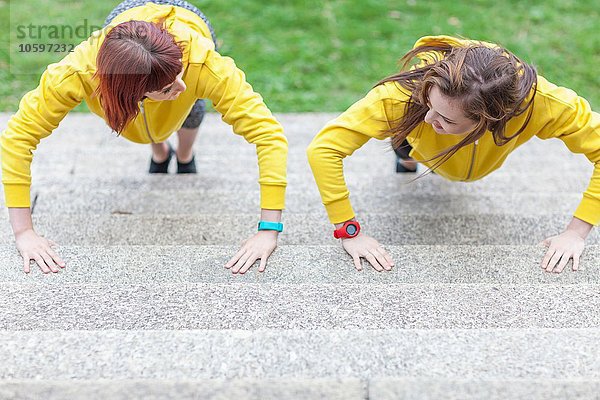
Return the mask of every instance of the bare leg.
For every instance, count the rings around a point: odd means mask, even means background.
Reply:
[[[411,158],[406,159],[402,159],[401,157],[400,162],[404,167],[405,167],[412,170],[413,169],[417,168],[418,163]]]
[[[395,151],[397,157],[396,172],[402,173],[405,172],[415,172],[417,168],[417,162],[409,156],[412,148],[406,138],[401,144],[394,148],[394,153]]]
[[[178,137],[178,144],[176,152],[177,160],[181,163],[186,163],[190,162],[193,156],[193,145],[197,136],[199,129],[197,128],[186,128],[182,127],[177,131]]]
[[[166,142],[161,142],[163,143],[155,143],[151,144],[152,152],[152,159],[157,163],[161,163],[167,160],[167,159],[169,155],[169,150],[168,146]]]

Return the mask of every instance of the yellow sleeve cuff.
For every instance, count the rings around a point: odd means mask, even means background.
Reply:
[[[285,196],[286,186],[262,185],[260,187],[261,198],[260,203],[261,209],[283,210],[285,207]]]
[[[583,199],[576,210],[574,214],[575,217],[595,226],[600,223],[600,200],[593,198],[587,197],[584,195]]]
[[[349,198],[344,199],[338,200],[328,204],[324,206],[326,210],[331,223],[334,224],[341,223],[350,220],[356,216],[352,208]]]
[[[30,197],[30,185],[26,184],[4,184],[5,199],[7,208],[28,208],[31,206]]]

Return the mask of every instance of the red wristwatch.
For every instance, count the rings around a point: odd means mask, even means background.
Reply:
[[[352,238],[358,235],[360,231],[360,224],[356,221],[346,221],[343,226],[338,229],[334,230],[334,236],[336,239],[343,238]]]

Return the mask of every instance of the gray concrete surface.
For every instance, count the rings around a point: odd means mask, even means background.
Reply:
[[[175,191],[157,190],[141,191],[124,187],[89,190],[82,189],[40,190],[34,212],[39,215],[44,214],[81,214],[85,213],[106,214],[121,212],[136,214],[174,214],[221,213],[225,207],[227,214],[246,213],[259,209],[260,192],[256,190],[233,192],[212,188],[205,190],[179,190]],[[530,215],[554,213],[570,214],[574,211],[581,200],[581,193],[512,193],[501,196],[486,193],[474,194],[422,194],[405,191],[393,191],[389,193],[366,193],[353,199],[353,207],[356,213],[367,213],[371,210],[387,210],[391,207],[399,214],[423,215],[482,214],[488,213]],[[321,213],[324,209],[317,193],[309,192],[296,188],[289,188],[287,192],[286,213]]]
[[[348,379],[329,380],[325,379],[230,379],[226,380],[210,379],[177,381],[148,379],[112,380],[47,381],[39,380],[10,380],[0,383],[0,397],[27,400],[61,400],[66,398],[76,400],[87,400],[93,398],[101,398],[109,400],[126,400],[133,399],[156,400],[184,399],[227,400],[238,398],[253,400],[311,400],[315,399],[342,400],[436,400],[441,398],[454,400],[503,399],[522,399],[541,398],[547,400],[561,400],[565,399],[586,400],[597,399],[600,391],[600,380],[565,379],[541,380],[526,379],[514,380],[452,380],[396,378],[375,378],[370,380]]]
[[[252,330],[265,329],[419,329],[540,328],[600,328],[600,284],[522,285],[452,284],[264,284],[242,283],[217,284],[213,283],[123,284],[114,282],[110,284],[4,284],[0,297],[0,330],[103,330],[108,329],[131,330],[158,329],[176,330],[205,329],[227,330],[234,329]]]
[[[169,380],[140,379],[136,380],[95,380],[59,381],[53,380],[43,381],[31,379],[32,380],[10,380],[0,383],[0,398],[27,400],[62,400],[66,399],[75,400],[103,399],[110,400],[169,400],[176,399],[227,400],[236,399],[259,400],[310,400],[319,399],[342,400],[363,400],[367,398],[366,383],[358,379],[233,379]]]
[[[59,173],[73,175],[97,175],[105,170],[124,176],[146,173],[149,162],[149,146],[128,144],[128,147],[100,145],[100,148],[86,148],[84,144],[66,148],[61,147],[60,152],[42,142],[35,154],[34,166],[40,170],[35,172],[44,176]],[[196,150],[198,170],[217,175],[225,176],[230,169],[255,173],[257,169],[257,158],[255,148],[237,137],[234,143],[218,145],[220,139],[216,138],[205,146],[197,145]],[[580,173],[582,177],[588,177],[592,169],[591,163],[582,156],[569,155],[575,158],[571,162],[560,153],[545,157],[544,163],[534,162],[538,155],[523,148],[515,151],[499,171],[520,171],[526,177],[529,172],[533,172],[532,163],[536,170],[541,170],[558,175]],[[373,140],[349,157],[344,160],[345,169],[352,175],[368,170],[372,174],[381,178],[392,178],[395,173],[393,166],[394,157],[387,141],[379,141]],[[297,146],[290,142],[288,158],[288,169],[291,174],[303,173],[310,170],[305,152],[307,146]],[[548,143],[540,141],[534,141],[528,145],[545,148]]]
[[[153,379],[304,378],[363,378],[411,376],[438,379],[544,379],[600,379],[600,331],[596,329],[539,329],[532,329],[352,330],[268,330],[246,331],[184,330],[123,331],[119,330],[93,331],[17,331],[3,332],[0,353],[4,368],[0,370],[0,379]]]
[[[379,378],[370,381],[368,400],[435,400],[439,399],[454,400],[477,400],[481,399],[496,400],[510,399],[515,400],[537,399],[552,400],[561,400],[568,399],[589,400],[598,399],[600,395],[600,380],[566,380],[562,379],[542,380],[494,380],[490,381],[442,380],[435,379]]]
[[[362,182],[350,175],[347,179],[352,201],[357,212],[365,213],[384,210],[390,207],[403,212],[408,211],[411,199],[422,199],[422,205],[412,207],[411,212],[424,214],[440,209],[442,205],[435,205],[439,200],[458,211],[463,207],[462,213],[490,207],[487,212],[540,213],[547,208],[573,213],[587,184],[587,180],[579,180],[573,175],[556,178],[551,175],[538,175],[523,179],[518,173],[505,175],[498,173],[475,183],[461,183],[445,181],[438,176],[427,176],[410,183],[414,177],[393,177],[389,180]],[[147,200],[156,201],[156,210],[168,214],[176,205],[180,209],[190,208],[190,212],[207,212],[212,210],[214,199],[219,198],[224,207],[221,213],[253,212],[258,209],[259,199],[256,176],[242,173],[227,179],[227,188],[223,187],[221,179],[204,172],[201,177],[164,176],[160,177],[143,175],[118,178],[81,176],[34,179],[31,197],[37,197],[38,212],[48,213],[66,213],[82,211],[92,212],[105,209],[111,195],[116,195],[111,201],[131,207],[133,211],[146,209],[150,206]],[[286,213],[324,210],[315,184],[310,176],[306,179],[290,174],[286,199]],[[169,206],[164,198],[170,193],[177,193],[178,197]]]
[[[197,282],[202,283],[232,283],[331,284],[342,283],[365,284],[369,283],[388,284],[393,283],[484,284],[555,284],[600,283],[600,246],[589,245],[582,256],[578,272],[571,271],[571,261],[562,274],[546,273],[539,268],[546,249],[538,246],[504,245],[386,246],[397,265],[390,272],[378,273],[363,260],[363,271],[359,272],[355,270],[350,256],[339,246],[280,246],[269,259],[266,273],[258,273],[256,266],[244,275],[224,273],[223,266],[239,249],[234,246],[212,246],[208,245],[190,246],[64,246],[57,249],[67,264],[67,268],[56,274],[45,275],[35,266],[30,274],[22,273],[22,260],[12,245],[0,246],[0,283],[41,283],[59,286],[66,283],[119,283],[152,284]]]
[[[240,243],[255,233],[259,214],[203,214],[181,215],[150,214],[133,215],[118,213],[115,214],[34,215],[34,223],[40,233],[62,245],[198,245],[202,244],[217,245],[230,245]],[[571,219],[571,215],[516,215],[512,214],[446,215],[402,215],[369,213],[360,218],[364,233],[374,237],[383,244],[398,245],[421,244],[459,244],[488,245],[501,244],[536,245],[544,239],[562,232]],[[321,214],[288,214],[283,219],[285,228],[280,237],[280,244],[336,244],[324,210]],[[0,242],[11,243],[12,232],[5,218],[0,218]],[[598,244],[598,231],[592,231],[588,238],[588,244]]]
[[[532,140],[510,155],[501,169],[473,183],[449,182],[434,174],[410,183],[415,176],[394,174],[394,156],[387,141],[371,141],[343,163],[353,205],[367,233],[386,245],[397,264],[391,272],[379,273],[365,264],[362,272],[355,271],[351,259],[334,239],[305,155],[306,146],[333,114],[278,114],[289,141],[287,206],[283,220],[286,228],[264,274],[255,268],[242,277],[222,268],[243,241],[255,232],[259,209],[258,173],[255,148],[236,135],[215,114],[207,115],[195,147],[199,171],[196,176],[148,176],[149,148],[114,136],[96,116],[71,114],[35,152],[33,171],[34,225],[39,232],[58,242],[68,267],[57,274],[42,274],[35,265],[26,276],[12,237],[0,188],[0,332],[0,397],[32,398],[177,398],[238,399],[500,399],[598,399],[600,376],[600,237],[595,230],[588,239],[580,271],[549,274],[539,268],[545,249],[536,245],[543,239],[563,231],[591,177],[592,166],[584,156],[571,154],[560,140]],[[0,114],[0,130],[5,126],[10,114]]]

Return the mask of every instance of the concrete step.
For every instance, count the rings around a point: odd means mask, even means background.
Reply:
[[[239,399],[244,400],[279,400],[283,399],[298,400],[328,399],[337,400],[364,400],[367,396],[366,382],[356,379],[230,379],[166,380],[143,379],[131,380],[65,380],[58,376],[58,380],[5,380],[0,382],[0,398],[28,400],[61,400],[65,399],[78,400],[100,399],[113,400],[129,400],[134,399],[155,400],[186,399],[221,400]]]
[[[35,154],[32,170],[35,175],[41,174],[46,176],[72,174],[76,176],[98,176],[107,171],[118,176],[137,175],[146,173],[150,158],[150,147],[129,143],[122,147],[112,147],[101,145],[94,147],[74,146],[63,141],[53,146],[45,147],[46,143],[41,144]],[[526,178],[529,173],[543,173],[558,177],[568,174],[577,174],[588,179],[594,166],[583,156],[571,154],[565,149],[545,149],[545,155],[536,154],[540,151],[525,151],[525,146],[512,153],[506,163],[493,174],[509,170],[519,172]],[[240,138],[235,142],[217,146],[212,142],[205,145],[200,143],[195,146],[196,160],[199,171],[208,171],[214,174],[232,174],[236,171],[257,174],[257,159],[255,147],[246,143]],[[364,172],[374,176],[393,176],[395,172],[395,157],[386,142],[372,141],[344,161],[346,173]],[[312,176],[305,152],[305,147],[294,147],[290,145],[288,157],[288,173],[293,174],[299,173],[303,176]],[[545,147],[546,141],[535,145]],[[173,161],[172,172],[176,168]]]
[[[230,245],[240,243],[255,234],[259,214],[234,214],[150,215],[103,214],[39,215],[34,214],[34,225],[39,233],[63,245]],[[374,237],[383,244],[400,245],[449,245],[453,244],[488,245],[536,245],[546,238],[561,233],[573,217],[566,214],[553,214],[528,216],[483,214],[475,215],[441,215],[437,216],[423,215],[366,214],[358,216],[365,233]],[[283,220],[285,228],[279,239],[279,245],[304,244],[336,245],[337,241],[332,234],[332,226],[327,221],[324,210],[321,214],[286,214]],[[13,237],[7,217],[0,218],[0,243],[12,243]],[[593,230],[588,237],[587,244],[597,244],[600,237],[597,230]]]
[[[418,330],[292,330],[226,331],[204,330],[178,331],[165,330],[147,331],[62,331],[31,331],[3,332],[0,344],[0,356],[4,368],[0,369],[0,379],[147,379],[170,379],[297,378],[310,379],[391,377],[396,376],[413,376],[422,378],[483,380],[508,379],[570,380],[579,379],[600,380],[600,356],[598,349],[600,329],[552,329]]]
[[[222,267],[239,249],[231,246],[64,246],[58,250],[67,264],[66,269],[57,274],[45,275],[35,266],[30,274],[22,272],[22,261],[13,245],[1,245],[0,250],[0,283],[43,283],[51,285],[90,283],[152,284],[175,283],[242,283],[289,284],[487,284],[600,284],[600,245],[588,245],[582,257],[579,271],[573,273],[570,263],[562,274],[544,273],[539,266],[546,250],[540,247],[511,245],[501,246],[386,246],[397,265],[390,272],[378,273],[364,262],[364,270],[360,273],[355,270],[350,256],[339,246],[280,246],[270,258],[266,273],[259,273],[255,267],[244,275],[234,275]]]
[[[102,120],[91,114],[70,114],[50,137],[44,139],[35,153],[33,168],[34,176],[41,174],[48,176],[60,174],[91,175],[99,176],[109,171],[113,177],[145,173],[149,160],[149,146],[132,143],[111,133]],[[214,113],[208,115],[203,123],[195,148],[200,170],[225,171],[231,175],[230,169],[238,165],[241,170],[256,168],[256,148],[246,143],[242,137],[233,134],[230,126],[221,121],[219,116]],[[499,172],[512,167],[522,174],[542,169],[549,175],[579,174],[589,180],[591,165],[584,156],[572,154],[560,140],[541,140],[534,138],[511,154],[508,160]],[[293,174],[297,171],[305,175],[308,169],[305,153],[306,148],[312,139],[325,123],[339,114],[282,114],[277,116],[283,124],[290,145],[289,160],[289,171]],[[386,141],[372,140],[345,161],[350,173],[353,167],[358,170],[369,170],[372,176],[378,174],[393,175],[393,155]],[[5,127],[9,114],[0,114],[0,126]]]
[[[514,380],[451,380],[404,378],[376,378],[365,381],[358,379],[287,379],[236,379],[224,380],[212,379],[190,380],[153,380],[147,379],[125,380],[11,380],[0,382],[0,397],[28,400],[61,400],[66,398],[75,400],[97,398],[111,400],[148,399],[156,400],[179,399],[228,400],[234,398],[248,400],[310,400],[318,398],[332,400],[385,400],[408,399],[431,400],[443,398],[451,400],[502,399],[530,399],[561,400],[568,399],[581,400],[596,399],[600,388],[600,380],[582,379],[567,380],[563,379],[545,380],[526,379]]]
[[[90,183],[97,189],[121,180],[148,180],[149,148],[129,142],[124,139],[111,136],[101,120],[94,116],[73,114],[66,118],[54,134],[44,140],[36,151],[32,168],[34,188],[57,184],[63,190],[76,186],[88,187]],[[463,193],[468,192],[520,193],[529,192],[558,193],[581,193],[587,186],[593,168],[584,156],[571,154],[560,140],[543,141],[534,139],[513,153],[502,168],[480,181],[471,183],[448,182],[439,177],[425,178],[406,186],[407,190],[435,193],[442,187],[443,192]],[[254,146],[247,145],[241,137],[232,134],[230,127],[223,123],[215,113],[207,117],[205,128],[196,145],[199,174],[193,177],[167,177],[153,181],[180,188],[221,188],[225,190],[257,190],[258,171]],[[354,195],[367,191],[373,193],[396,191],[416,176],[398,176],[394,171],[394,156],[385,142],[373,140],[345,161],[346,179]],[[314,116],[301,115],[282,115],[282,120],[290,119],[290,147],[288,173],[289,188],[316,194],[317,190],[305,156],[305,148],[313,134],[307,135],[306,121],[316,122],[315,132],[334,114]],[[298,138],[305,138],[303,145],[292,143]],[[86,126],[89,132],[81,134],[81,126]]]
[[[476,183],[456,183],[432,175],[407,185],[414,176],[396,176],[389,143],[372,140],[344,162],[347,181],[365,231],[387,245],[398,265],[391,272],[355,271],[350,258],[333,239],[304,151],[312,138],[336,114],[278,115],[290,143],[288,205],[280,245],[264,274],[233,275],[222,266],[239,249],[235,244],[255,233],[258,211],[256,150],[213,114],[208,115],[195,146],[200,173],[195,176],[148,177],[149,148],[114,136],[97,116],[70,114],[36,152],[33,167],[36,229],[61,244],[60,250],[69,265],[62,273],[45,275],[37,269],[25,276],[5,215],[0,216],[0,328],[3,332],[0,341],[0,397],[62,398],[148,398],[149,391],[165,398],[198,398],[302,398],[595,398],[600,380],[600,316],[597,311],[600,300],[600,234],[592,232],[578,273],[547,274],[538,267],[545,250],[535,243],[564,229],[591,175],[591,165],[583,156],[571,154],[560,140],[532,140],[513,153],[501,169]],[[4,127],[9,115],[0,113],[0,127]]]
[[[41,188],[37,193],[37,199],[34,211],[38,214],[109,214],[114,213],[145,214],[167,214],[172,215],[208,213],[245,213],[259,209],[260,192],[256,190],[240,192],[228,191],[223,188],[208,188],[204,190],[190,190],[182,189],[174,191],[154,190],[140,191],[136,189],[129,189],[121,185],[115,185],[111,187],[87,190],[82,188],[48,189]],[[563,214],[572,213],[577,207],[581,199],[581,193],[508,193],[501,197],[495,194],[437,194],[427,195],[401,190],[385,193],[381,191],[373,193],[365,193],[356,197],[353,202],[354,212],[362,214],[392,209],[400,215],[445,215],[490,213],[498,214],[535,215],[552,213]],[[287,190],[286,199],[286,213],[311,213],[322,214],[324,209],[316,189],[308,190],[292,187]]]
[[[535,399],[554,400],[575,399],[588,400],[597,399],[600,392],[600,380],[581,379],[571,380],[560,379],[546,380],[506,380],[502,379],[492,380],[451,380],[404,378],[377,378],[369,381],[369,400],[394,400],[398,399],[417,400],[435,400],[439,399],[456,400],[471,400],[486,399],[490,400],[517,399]]]
[[[129,284],[113,282],[107,284],[77,284],[5,283],[0,294],[0,329],[8,331],[36,330],[142,330],[163,329],[178,330],[201,329],[229,330],[286,329],[441,329],[523,328],[600,328],[600,284],[559,284],[551,285],[529,284],[513,285],[493,284],[310,284],[200,283]]]
[[[129,162],[146,162],[150,152],[150,146],[133,143],[121,138],[113,138],[96,143],[80,143],[71,135],[67,134],[55,140],[44,139],[37,150],[40,159],[56,161],[61,160],[61,155],[68,155],[69,159],[81,154],[80,161],[106,161],[123,165]],[[565,169],[592,165],[584,156],[571,153],[560,141],[534,139],[512,152],[507,160],[507,165],[516,163],[521,164],[528,162],[549,168],[552,167],[561,172]],[[230,132],[217,135],[211,134],[206,135],[201,131],[193,148],[197,155],[198,162],[218,163],[224,161],[257,162],[256,149],[254,145],[246,142],[242,137],[235,135]],[[363,163],[395,158],[389,140],[379,140],[373,139],[344,161],[354,163]],[[306,149],[310,143],[310,139],[300,143],[295,143],[296,135],[288,135],[289,150],[288,157],[293,166],[307,164]],[[176,149],[177,141],[174,137],[169,140]],[[64,156],[61,162],[65,162]]]
[[[474,183],[450,182],[438,176],[427,176],[411,182],[417,175],[404,176],[396,175],[388,179],[374,180],[365,173],[347,174],[346,180],[351,193],[353,204],[357,205],[388,201],[393,203],[393,207],[403,207],[403,198],[410,196],[421,196],[426,199],[430,198],[432,203],[441,198],[451,204],[463,196],[473,196],[465,199],[463,212],[468,212],[472,202],[495,202],[489,212],[498,207],[520,210],[533,210],[538,201],[542,202],[539,209],[547,206],[555,208],[575,207],[588,182],[572,174],[559,177],[548,175],[535,175],[526,180],[516,174],[497,173]],[[68,201],[76,204],[88,201],[91,207],[108,193],[125,198],[135,205],[137,197],[153,195],[162,196],[166,193],[179,192],[186,196],[200,196],[197,207],[208,207],[212,198],[237,194],[242,202],[254,200],[258,208],[258,191],[257,174],[237,173],[228,178],[202,172],[196,176],[150,176],[144,173],[130,176],[103,177],[58,175],[54,177],[34,175],[32,190],[32,198],[38,195],[45,205],[48,201],[46,196],[57,197],[57,204],[66,202],[59,196],[73,196]],[[322,202],[313,178],[308,178],[295,174],[289,174],[286,199],[289,206],[294,207],[299,202],[308,207],[322,207]],[[237,207],[234,202],[220,201],[223,205],[222,214],[230,207]],[[549,199],[551,194],[560,198],[552,205]],[[533,203],[535,196],[528,198],[518,197],[528,195],[538,195],[539,200]],[[186,204],[174,200],[172,204]],[[380,211],[375,206],[370,211]],[[0,202],[5,201],[2,194]],[[417,213],[420,207],[415,207]],[[569,204],[562,203],[570,200]]]
[[[462,212],[469,212],[470,208],[489,207],[488,213],[498,209],[505,210],[509,209],[525,213],[542,211],[551,212],[568,209],[572,213],[589,181],[573,174],[560,176],[532,173],[525,179],[517,173],[499,172],[474,183],[450,182],[438,176],[427,176],[411,182],[417,175],[404,176],[396,175],[383,179],[375,180],[365,172],[347,173],[346,180],[357,212],[367,211],[366,205],[375,204],[368,210],[381,211],[375,207],[381,203],[386,204],[385,209],[407,209],[404,199],[409,195],[419,196],[431,202],[433,208],[462,207]],[[185,198],[181,201],[170,201],[171,205],[185,204],[183,200],[195,199],[193,207],[201,208],[214,206],[216,197],[225,198],[217,203],[223,205],[221,213],[230,209],[248,212],[258,207],[258,175],[241,171],[229,177],[204,171],[195,176],[150,176],[141,170],[126,177],[123,171],[109,171],[102,176],[84,175],[33,175],[32,198],[37,196],[45,208],[49,201],[48,196],[56,199],[57,207],[76,208],[86,203],[92,210],[109,195],[140,207],[145,207],[137,198],[155,196],[161,208],[160,197],[176,191]],[[312,177],[290,173],[288,177],[288,186],[286,197],[289,212],[298,212],[297,203],[312,210],[323,210],[322,201]],[[4,206],[4,193],[0,187],[0,206]],[[240,203],[226,199],[235,195],[240,197]],[[434,205],[440,199],[445,199],[441,204]],[[413,212],[419,212],[420,207],[415,207]],[[557,198],[555,202],[551,200],[553,196]],[[66,202],[65,196],[71,196]]]
[[[46,181],[60,179],[71,180],[76,177],[104,178],[111,175],[111,181],[121,178],[146,176],[149,159],[149,148],[132,143],[111,133],[100,119],[93,115],[71,114],[62,123],[55,133],[43,141],[36,151],[32,168],[35,183],[40,177]],[[513,191],[532,190],[531,185],[537,185],[538,191],[555,192],[573,191],[580,192],[586,187],[593,167],[582,155],[571,154],[560,140],[543,141],[534,139],[513,153],[502,168],[491,175],[506,174],[510,175],[501,191]],[[214,180],[221,187],[224,181],[243,182],[257,182],[257,172],[255,147],[246,144],[243,138],[231,133],[231,128],[222,122],[216,114],[210,114],[207,118],[196,146],[200,173],[197,178],[204,181]],[[290,186],[301,185],[305,182],[315,191],[314,183],[305,155],[306,145],[323,124],[337,114],[295,115],[283,114],[280,119],[289,122],[288,138],[290,142],[289,171]],[[366,185],[371,185],[375,176],[394,177],[394,156],[385,142],[373,140],[345,161],[347,179],[350,185],[366,181]],[[8,121],[8,114],[2,114],[0,121]],[[515,187],[515,176],[522,182]],[[86,132],[82,134],[81,126],[86,126]],[[299,137],[303,143],[294,143]],[[308,119],[310,127],[305,126]]]
[[[500,170],[476,182],[453,182],[436,175],[429,175],[419,178],[418,174],[394,174],[392,161],[387,171],[393,171],[377,180],[371,171],[359,170],[349,171],[346,175],[346,180],[350,190],[373,191],[389,189],[430,193],[452,193],[457,194],[469,192],[520,193],[541,193],[551,189],[558,193],[571,192],[580,193],[588,186],[589,178],[582,179],[581,174],[570,174],[558,175],[538,170],[523,171],[515,170]],[[63,190],[71,188],[102,188],[114,185],[125,185],[141,189],[145,188],[191,190],[214,188],[232,190],[258,190],[258,171],[252,172],[236,167],[236,174],[227,174],[213,170],[202,170],[196,175],[149,175],[145,169],[137,169],[128,175],[117,169],[107,170],[102,175],[96,170],[88,173],[34,175],[32,182],[36,189],[54,187]],[[314,191],[317,194],[317,188],[312,175],[288,171],[288,188]]]

